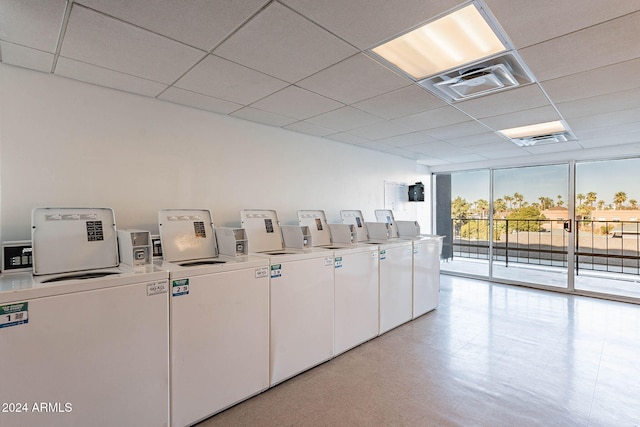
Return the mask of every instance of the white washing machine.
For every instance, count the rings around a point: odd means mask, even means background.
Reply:
[[[312,250],[288,249],[284,247],[282,234],[276,212],[272,210],[241,210],[242,227],[246,230],[249,244],[249,252],[268,259],[270,267],[270,384],[275,385],[333,357],[334,278],[334,264],[333,255],[330,250]]]
[[[364,244],[352,243],[351,234],[347,234],[345,240],[334,239],[331,233],[334,228],[327,224],[325,213],[321,210],[303,210],[298,212],[299,225],[308,227],[311,237],[312,246],[333,250],[335,271],[334,276],[334,301],[335,305],[334,320],[334,355],[340,354],[356,346],[377,336],[378,332],[379,286],[378,279],[379,255],[377,246]]]
[[[246,241],[239,240],[233,243],[235,256],[220,256],[209,210],[183,209],[168,209],[159,211],[159,228],[164,260],[161,266],[170,274],[171,402],[171,426],[190,425],[267,389],[269,385],[269,260],[246,255]]]
[[[0,402],[6,402],[8,411],[0,414],[0,425],[5,426],[134,425],[166,426],[169,420],[168,325],[168,292],[167,273],[150,265],[134,270],[126,266],[119,266],[114,216],[112,209],[64,208],[37,208],[32,212],[33,273],[9,273],[0,275],[0,340],[2,351]]]
[[[439,304],[440,280],[440,254],[442,246],[443,236],[427,235],[421,235],[419,224],[414,221],[396,221],[391,210],[375,210],[377,222],[388,223],[393,237],[412,241],[413,245],[413,299],[412,318],[414,319],[436,308]]]
[[[366,223],[360,210],[344,210],[340,213],[344,223],[355,225],[358,232],[358,238],[367,243],[377,245],[379,249],[379,334],[382,334],[412,319],[412,242],[396,239],[390,240],[386,224],[375,223]],[[369,224],[371,224],[372,230],[369,230]]]

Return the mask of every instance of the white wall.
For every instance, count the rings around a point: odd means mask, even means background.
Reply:
[[[30,213],[33,207],[87,206],[115,208],[118,228],[142,228],[157,234],[157,211],[162,208],[210,208],[216,225],[239,226],[239,210],[247,208],[277,209],[282,224],[295,224],[298,209],[324,209],[330,222],[339,222],[339,209],[362,209],[366,220],[374,220],[373,210],[384,207],[384,181],[412,183],[421,180],[427,184],[429,170],[407,159],[160,101],[0,64],[0,238],[4,241],[30,239]],[[429,208],[411,207],[426,231],[430,222]]]

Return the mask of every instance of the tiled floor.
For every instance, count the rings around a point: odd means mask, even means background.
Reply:
[[[225,426],[493,426],[640,426],[640,306],[497,284],[443,275],[440,308],[408,323],[201,423],[200,427]]]

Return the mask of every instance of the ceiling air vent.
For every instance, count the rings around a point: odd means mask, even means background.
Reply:
[[[525,147],[529,146],[538,145],[548,144],[562,142],[566,142],[570,140],[575,139],[571,133],[564,131],[566,132],[560,132],[542,135],[533,136],[518,138],[511,138],[512,142],[521,147]]]
[[[460,101],[496,92],[532,82],[532,78],[513,51],[509,53],[459,69],[449,71],[423,80],[417,83],[450,102]]]

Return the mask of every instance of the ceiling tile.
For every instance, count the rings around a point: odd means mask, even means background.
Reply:
[[[51,53],[55,53],[60,30],[63,21],[66,0],[3,0],[0,4],[0,39],[28,47]]]
[[[289,86],[252,104],[252,107],[301,120],[343,107],[344,104],[295,86]]]
[[[614,135],[602,135],[594,138],[582,139],[578,142],[585,148],[589,148],[608,147],[621,145],[632,144],[640,142],[640,129],[634,131],[636,132]]]
[[[287,83],[256,71],[231,62],[213,55],[209,55],[201,62],[176,82],[175,86],[181,88],[241,104],[246,105],[271,94],[287,86]]]
[[[640,59],[628,61],[551,80],[543,81],[542,86],[553,102],[557,103],[592,97],[613,92],[620,92],[626,90],[640,87]]]
[[[484,132],[484,133],[455,138],[448,138],[445,140],[449,143],[459,147],[463,147],[478,146],[485,144],[494,143],[502,143],[508,141],[494,132]]]
[[[282,2],[315,22],[361,49],[365,49],[370,47],[422,23],[460,4],[460,0],[431,0],[427,2],[423,0],[405,0],[392,2],[384,0],[282,0]]]
[[[187,106],[221,114],[228,114],[241,108],[243,106],[238,104],[205,95],[174,87],[170,87],[157,98],[159,99]]]
[[[361,144],[359,144],[359,147],[366,148],[372,150],[378,151],[382,151],[386,152],[387,150],[394,149],[394,147],[389,146],[385,144],[375,141],[371,141]]]
[[[441,159],[425,157],[422,157],[418,159],[417,163],[420,164],[428,166],[434,166],[449,165],[453,163]]]
[[[395,148],[384,151],[386,152],[386,153],[403,157],[411,159],[416,160],[422,157],[423,156],[419,153],[414,152],[400,148]]]
[[[412,130],[400,124],[385,122],[379,122],[354,129],[349,131],[349,133],[373,140],[381,139],[412,132]]]
[[[330,135],[324,137],[330,139],[334,141],[346,143],[356,145],[358,145],[366,143],[371,142],[370,140],[344,132],[341,132]]]
[[[304,122],[297,122],[283,127],[286,129],[297,132],[320,137],[333,134],[335,133],[335,130],[330,129],[308,123]]]
[[[485,0],[490,9],[516,47],[521,48],[528,46],[566,34],[636,11],[639,5],[636,1],[623,0],[591,1],[582,1],[578,3],[571,1],[543,0]]]
[[[617,126],[630,123],[635,123],[639,122],[640,114],[640,108],[602,114],[598,114],[567,120],[570,127],[573,131],[578,132],[585,130],[595,129],[605,127]]]
[[[640,11],[598,25],[520,50],[521,55],[538,80],[544,81],[605,66],[638,58],[640,54]]]
[[[310,75],[356,53],[355,49],[306,19],[278,3],[272,3],[217,48],[213,52],[219,56],[292,83]]]
[[[54,56],[53,54],[41,51],[6,42],[0,42],[0,51],[2,55],[2,61],[3,63],[31,69],[43,72],[50,72],[53,64]]]
[[[425,134],[420,132],[413,132],[411,133],[405,134],[379,140],[379,142],[383,143],[390,146],[396,147],[400,147],[413,146],[428,143],[433,143],[438,141],[432,138]]]
[[[484,118],[482,122],[489,127],[496,130],[506,129],[533,124],[559,120],[561,119],[554,108],[550,106],[546,106],[507,114]]]
[[[99,11],[192,46],[208,51],[212,49],[237,28],[266,4],[269,0],[245,0],[241,1],[227,0],[208,1],[204,0],[191,1],[175,0],[128,0],[124,1],[102,0],[76,0],[76,2],[90,7]]]
[[[245,107],[229,115],[239,118],[264,124],[279,127],[288,125],[296,121],[290,118],[272,113],[249,107]]]
[[[566,102],[557,104],[557,108],[565,119],[575,118],[611,112],[640,108],[640,88],[636,88],[618,93],[612,93],[589,98]]]
[[[468,122],[469,116],[450,106],[449,106],[439,108],[430,110],[420,113],[395,119],[391,122],[404,125],[416,131],[437,128],[458,123]]]
[[[147,96],[154,97],[167,88],[167,85],[111,70],[63,57],[59,57],[54,74],[102,86],[129,92]]]
[[[640,118],[639,116],[638,121],[630,123],[622,124],[615,126],[609,126],[592,129],[588,129],[577,131],[574,130],[575,135],[581,143],[586,140],[595,139],[606,137],[615,137],[621,135],[640,132]]]
[[[547,97],[537,84],[531,84],[526,86],[516,88],[456,103],[455,106],[471,116],[477,118],[481,118],[544,106],[551,105]]]
[[[479,122],[473,120],[471,121],[463,122],[431,129],[424,130],[423,132],[437,139],[445,140],[450,139],[485,133],[489,131],[488,128]]]
[[[357,128],[374,123],[381,120],[380,118],[354,108],[348,106],[319,115],[306,120],[307,122],[339,131],[345,131]]]
[[[387,119],[391,119],[414,114],[428,110],[446,106],[446,103],[417,85],[411,85],[406,87],[390,92],[353,104],[354,107]]]
[[[506,149],[502,150],[486,151],[481,154],[488,159],[497,159],[512,158],[520,156],[524,156],[528,153],[517,146],[515,149]]]
[[[411,84],[407,79],[396,74],[364,54],[359,54],[349,58],[298,82],[297,85],[346,104],[350,104],[388,92]]]
[[[166,38],[92,11],[74,4],[61,51],[62,56],[140,77],[164,83],[172,83],[203,56],[203,52]]]
[[[563,152],[582,149],[582,146],[578,142],[574,141],[569,141],[567,142],[538,145],[523,147],[523,151],[524,150],[532,154],[541,154],[550,153]]]
[[[430,142],[416,145],[403,147],[403,148],[408,150],[413,151],[427,155],[433,157],[440,158],[440,155],[449,155],[456,152],[460,148],[444,142]]]
[[[487,160],[487,157],[477,154],[462,154],[454,153],[450,155],[445,155],[441,156],[442,159],[449,161],[453,163],[463,163],[470,162]]]

